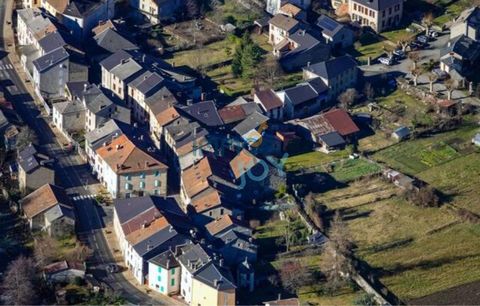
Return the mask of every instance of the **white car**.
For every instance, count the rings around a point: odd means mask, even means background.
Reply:
[[[406,58],[405,57],[405,52],[403,50],[399,49],[396,49],[398,50],[393,51],[393,55],[400,59]]]
[[[389,66],[393,64],[393,59],[391,58],[386,57],[382,57],[378,59],[380,63],[384,64],[385,65]]]
[[[438,36],[438,32],[431,30],[430,30],[428,34],[428,37],[433,38],[437,38]]]

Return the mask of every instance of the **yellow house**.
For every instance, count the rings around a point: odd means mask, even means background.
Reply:
[[[235,305],[236,299],[235,289],[236,288],[232,281],[225,276],[230,273],[212,262],[209,262],[197,271],[193,276],[191,301],[190,305],[202,306],[225,305]]]
[[[69,3],[69,0],[42,0],[41,6],[44,9],[53,16],[56,17],[62,14],[65,10]]]

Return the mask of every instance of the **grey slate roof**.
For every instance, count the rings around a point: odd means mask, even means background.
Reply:
[[[167,226],[167,227],[153,234],[149,237],[139,242],[132,247],[140,256],[145,257],[150,252],[155,251],[153,252],[158,252],[162,250],[167,250],[170,246],[174,247],[177,243],[169,244],[167,243],[174,238],[180,234],[171,226]],[[147,257],[143,259],[149,259]]]
[[[339,57],[325,61],[314,64],[304,68],[305,70],[313,73],[318,76],[328,80],[332,79],[350,69],[358,66],[354,58],[348,55],[344,55]]]
[[[37,151],[34,145],[31,144],[28,146],[23,150],[18,153],[18,162],[19,164],[23,169],[27,173],[33,170],[34,170],[41,165],[39,163],[35,156],[37,153]]]
[[[461,23],[465,23],[465,22],[470,26],[478,30],[480,30],[480,7],[476,6],[474,6],[462,12],[459,17],[455,20],[455,24]]]
[[[114,202],[115,211],[119,220],[121,224],[133,218],[139,214],[150,209],[156,207],[151,197],[132,197],[130,198],[120,199],[116,199]]]
[[[298,105],[312,100],[318,97],[319,93],[316,92],[309,84],[303,83],[301,84],[297,84],[299,85],[284,90],[285,94],[289,99],[292,103],[294,105]]]
[[[346,26],[340,23],[326,15],[322,15],[317,19],[316,24],[317,26],[322,29],[322,34],[325,34],[326,36],[333,37],[342,29]]]
[[[113,74],[118,78],[123,81],[134,75],[139,72],[143,69],[142,66],[132,59],[126,59],[126,60],[115,67],[109,71]]]
[[[257,128],[258,127],[262,124],[268,121],[269,119],[268,117],[258,112],[254,112],[244,120],[234,127],[235,128],[232,129],[240,135],[244,135],[250,131]]]
[[[64,14],[75,17],[79,18],[83,18],[85,17],[91,12],[103,3],[103,1],[81,0],[71,0],[70,2],[65,9]]]
[[[116,52],[100,62],[100,65],[108,71],[109,71],[118,65],[124,60],[131,58],[133,58],[131,54],[124,50],[119,50],[121,51]]]
[[[219,290],[224,290],[235,289],[236,287],[233,282],[231,274],[226,268],[219,266],[212,261],[201,267],[194,275],[194,278],[210,286]]]
[[[131,128],[130,126],[112,119],[110,119],[102,126],[86,134],[85,137],[86,141],[92,149],[92,150],[96,150],[97,148],[101,147],[104,142],[108,140],[111,140],[113,136],[120,136],[124,134],[129,134]]]
[[[57,111],[61,114],[73,113],[80,112],[85,110],[85,107],[83,103],[77,100],[72,100],[74,101],[68,101],[56,103],[52,107],[58,110]]]
[[[197,244],[189,244],[181,248],[181,255],[177,256],[177,260],[188,270],[193,273],[201,267],[206,264],[211,260],[209,255],[205,249],[201,245]]]
[[[79,100],[83,101],[84,98],[87,104],[92,101],[95,97],[102,93],[101,89],[96,85],[85,81],[86,82],[68,82],[66,85],[67,89],[73,97],[77,97]]]
[[[45,218],[50,222],[51,222],[59,218],[64,217],[74,220],[75,219],[75,215],[73,209],[70,207],[65,206],[67,205],[58,204],[50,209],[46,212],[45,213]]]
[[[166,128],[168,132],[175,142],[175,147],[179,148],[183,146],[188,143],[205,136],[208,135],[208,131],[200,126],[197,122],[193,122],[188,124],[182,125],[173,125]]]
[[[96,44],[103,49],[111,53],[114,53],[121,50],[134,50],[138,49],[138,47],[111,28],[109,28],[95,36],[94,37]]]
[[[33,64],[35,67],[39,72],[43,72],[54,66],[59,64],[69,58],[69,55],[67,51],[62,47],[60,47],[33,61]]]
[[[202,124],[210,127],[214,127],[219,126],[224,124],[218,112],[215,102],[211,101],[205,101],[203,102],[198,102],[188,106],[182,108],[183,111],[189,115],[195,120]]]
[[[149,73],[149,75],[147,75],[141,76],[141,79],[137,86],[135,86],[137,90],[138,90],[146,96],[153,94],[153,93],[155,89],[159,90],[162,85],[164,78],[154,72],[155,73]]]
[[[401,4],[404,0],[354,0],[354,2],[356,2],[362,5],[377,11],[381,11],[397,4]]]
[[[40,39],[38,43],[45,53],[48,53],[58,48],[65,46],[66,44],[64,40],[61,35],[57,32],[52,32],[54,33],[47,34],[44,38]]]
[[[177,261],[174,254],[171,250],[168,250],[150,259],[149,262],[161,267],[167,269],[175,268],[180,266],[179,262]]]
[[[324,143],[330,147],[333,147],[343,145],[345,144],[345,140],[342,138],[338,132],[333,131],[333,132],[328,133],[320,136],[319,137]]]
[[[475,41],[469,37],[464,35],[460,35],[449,41],[447,47],[441,50],[441,55],[442,57],[449,54],[453,52],[454,53],[460,55],[462,58],[467,59],[473,62],[480,58],[480,42]]]

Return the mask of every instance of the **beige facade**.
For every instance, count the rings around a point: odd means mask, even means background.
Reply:
[[[361,25],[366,27],[370,27],[374,30],[379,33],[384,31],[387,29],[395,27],[399,25],[402,18],[403,8],[403,1],[397,1],[393,2],[390,6],[384,8],[378,9],[370,7],[359,1],[353,0],[349,2],[349,7],[348,12],[351,17],[352,21],[356,21]]]
[[[221,305],[235,305],[236,299],[235,293],[235,289],[231,289],[223,291],[218,290],[200,281],[193,277],[192,288],[192,297],[190,305],[206,306]]]

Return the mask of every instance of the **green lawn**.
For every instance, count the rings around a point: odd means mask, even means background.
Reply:
[[[404,29],[399,29],[401,30],[397,30],[386,32],[381,33],[381,35],[390,41],[395,44],[397,44],[399,40],[399,37],[405,35],[405,34],[409,34],[412,37],[416,35],[413,33],[408,32]]]
[[[439,25],[437,26],[442,26],[446,23],[451,21],[455,18],[459,16],[462,11],[468,8],[472,5],[471,1],[467,0],[460,0],[458,1],[447,1],[443,2],[441,1],[437,1],[438,4],[446,9],[445,13],[441,15],[434,19],[434,24]]]
[[[369,57],[373,60],[380,56],[381,54],[385,52],[385,42],[377,42],[371,44],[359,46],[355,48],[355,50],[357,54],[357,59],[360,61],[367,61],[368,57]]]
[[[347,159],[339,162],[335,163],[334,170],[331,174],[337,181],[342,182],[347,182],[352,181],[361,177],[381,172],[381,167],[375,163],[371,163],[364,159],[357,159],[353,160]]]
[[[333,152],[328,154],[321,152],[315,151],[292,156],[288,157],[285,163],[285,167],[286,171],[296,171],[302,169],[307,169],[316,168],[321,171],[324,171],[323,166],[334,161],[341,160],[347,158],[351,151],[347,149],[348,150],[344,150]]]
[[[403,142],[389,147],[374,154],[374,159],[382,162],[400,171],[413,175],[455,159],[461,157],[463,151],[469,152],[470,144],[470,140],[476,132],[477,127],[468,125],[454,131],[445,133],[428,138],[418,139]]]

